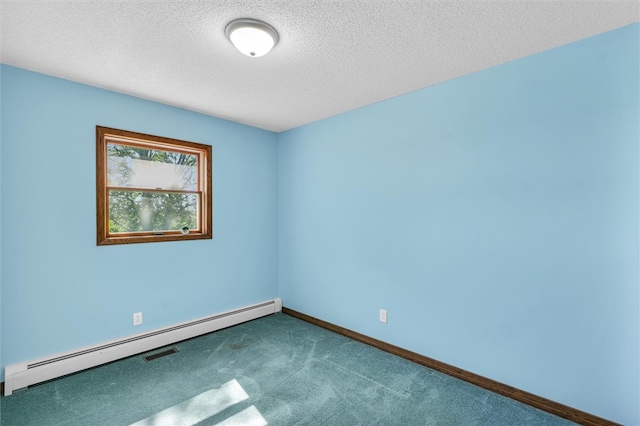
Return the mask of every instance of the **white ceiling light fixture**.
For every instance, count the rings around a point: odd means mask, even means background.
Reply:
[[[260,57],[266,54],[278,43],[279,39],[278,33],[273,27],[266,23],[252,19],[245,18],[232,21],[226,27],[225,33],[227,37],[241,53],[251,57]]]

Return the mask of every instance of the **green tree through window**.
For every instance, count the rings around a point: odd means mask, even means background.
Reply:
[[[98,205],[98,245],[204,238],[211,238],[211,146],[106,128],[97,127],[98,177],[97,181]]]

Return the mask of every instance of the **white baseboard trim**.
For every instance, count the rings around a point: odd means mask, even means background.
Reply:
[[[275,313],[282,310],[282,300],[277,298],[260,303],[177,324],[169,327],[162,328],[132,336],[32,360],[5,366],[4,396],[10,396],[14,390],[76,372],[181,341]]]

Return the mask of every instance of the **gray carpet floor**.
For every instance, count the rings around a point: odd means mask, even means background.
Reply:
[[[122,360],[15,392],[11,397],[0,397],[0,418],[2,426],[25,425],[217,425],[458,425],[569,425],[573,423],[504,397],[280,313],[172,345],[180,352],[147,362],[141,356],[161,352],[164,348]]]

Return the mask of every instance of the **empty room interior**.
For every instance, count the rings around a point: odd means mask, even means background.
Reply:
[[[61,424],[564,424],[640,424],[640,5],[637,1],[553,2],[342,1],[11,2],[0,0],[0,368],[2,425],[37,424],[39,418]],[[114,183],[116,168],[162,160],[161,171],[176,157],[195,159],[179,170],[194,171],[195,189]],[[191,199],[189,222],[153,225],[171,198]],[[151,374],[172,379],[149,403],[123,409]],[[245,28],[267,36],[267,49],[242,51],[240,34]],[[126,225],[117,221],[129,202],[138,209]],[[156,149],[164,159],[143,161],[134,156]],[[96,421],[90,419],[118,398],[123,400]],[[499,413],[513,402],[519,417]],[[156,354],[159,359],[139,361],[141,354]],[[221,403],[241,394],[235,406]]]

